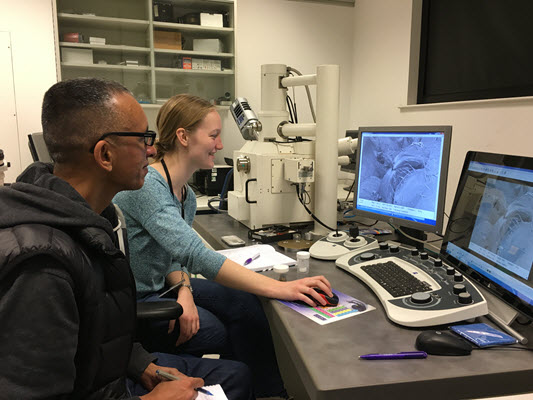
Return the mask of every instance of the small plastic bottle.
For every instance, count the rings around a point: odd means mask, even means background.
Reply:
[[[287,275],[289,271],[289,267],[286,265],[275,265],[273,268],[274,271],[278,276],[279,281],[287,281]]]
[[[306,251],[300,251],[296,253],[297,263],[297,271],[298,275],[307,275],[309,272],[309,265],[310,253]]]

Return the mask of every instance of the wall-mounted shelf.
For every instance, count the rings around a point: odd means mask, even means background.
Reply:
[[[218,99],[228,92],[233,96],[235,92],[234,15],[234,0],[171,0],[173,17],[164,21],[154,18],[153,0],[55,0],[57,12],[57,40],[59,76],[64,79],[86,76],[94,76],[118,81],[129,88],[146,109],[161,107],[157,102],[179,93],[191,93],[210,100]],[[182,23],[184,16],[191,13],[223,14],[224,26],[206,26]],[[167,49],[155,47],[154,30],[181,33],[181,49]],[[193,50],[194,39],[216,39],[220,41],[222,52]],[[220,68],[220,70],[182,69],[183,58],[198,59],[207,61],[192,63],[200,68]],[[83,40],[78,43],[62,40],[65,33],[79,33]],[[77,52],[87,56],[83,61],[69,58],[67,63],[63,59],[65,53]],[[89,37],[105,38],[105,44],[89,44]],[[119,65],[130,59],[140,65]]]

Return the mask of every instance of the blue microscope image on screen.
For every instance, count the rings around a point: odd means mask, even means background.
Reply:
[[[533,235],[533,187],[495,179],[488,179],[483,195],[469,246],[472,250],[506,268],[524,279],[528,279],[532,265],[533,255],[533,247],[530,242]]]
[[[437,205],[439,183],[440,165],[442,156],[443,136],[420,137],[420,135],[406,136],[401,137],[388,136],[368,137],[363,140],[358,197],[363,199],[421,210],[435,212]]]

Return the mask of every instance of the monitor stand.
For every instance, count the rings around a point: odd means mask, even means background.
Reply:
[[[476,285],[485,298],[487,302],[489,313],[487,317],[491,319],[495,324],[517,339],[522,345],[528,343],[528,339],[519,333],[510,326],[520,314],[495,296],[479,285]]]
[[[419,242],[411,239],[407,237],[397,230],[395,233],[378,238],[383,241],[388,240],[395,241],[415,248],[423,252],[425,243]],[[401,230],[410,236],[416,239],[423,241],[427,240],[427,234],[423,231],[418,230],[412,228],[400,227]]]

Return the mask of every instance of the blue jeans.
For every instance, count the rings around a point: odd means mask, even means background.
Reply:
[[[203,359],[185,355],[181,356],[161,353],[153,353],[158,358],[155,364],[162,366],[175,368],[187,376],[203,378],[206,386],[211,385],[220,384],[229,400],[251,400],[255,399],[251,385],[251,376],[250,371],[247,366],[242,363],[228,360],[223,360]],[[127,381],[128,392],[132,396],[141,396],[149,392],[139,383],[136,383],[129,379]]]
[[[223,358],[244,362],[251,369],[254,386],[254,390],[257,397],[266,397],[275,396],[286,397],[286,392],[278,367],[268,321],[258,298],[254,295],[242,291],[229,288],[212,281],[192,278],[190,283],[194,291],[193,295],[200,319],[200,328],[197,334],[186,343],[176,348],[175,343],[179,335],[179,329],[175,329],[169,336],[167,321],[152,323],[150,327],[150,342],[145,347],[150,351],[161,351],[167,353],[187,353],[197,355],[213,353],[218,353]],[[159,301],[158,294],[152,294],[139,301]]]

